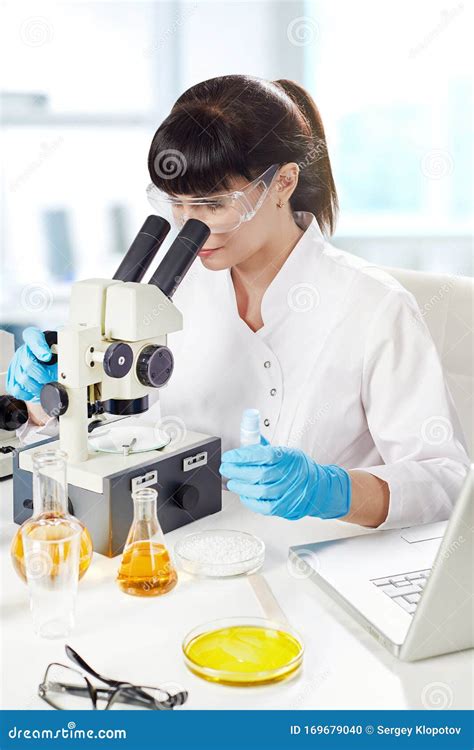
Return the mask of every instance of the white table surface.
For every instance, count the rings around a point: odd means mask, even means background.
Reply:
[[[232,528],[253,532],[264,540],[267,552],[262,572],[292,626],[303,636],[306,650],[303,671],[288,682],[254,688],[235,688],[209,683],[191,674],[182,663],[181,642],[186,633],[196,625],[218,618],[243,615],[265,616],[247,577],[223,580],[193,579],[181,573],[177,588],[162,597],[145,599],[124,595],[114,581],[121,556],[111,559],[96,554],[89,570],[79,585],[76,628],[67,640],[91,666],[106,676],[142,684],[184,686],[189,692],[188,709],[419,709],[441,697],[441,707],[472,708],[472,652],[457,653],[410,664],[400,663],[310,581],[297,575],[288,561],[288,546],[361,533],[362,529],[342,522],[305,519],[295,522],[260,516],[247,510],[235,495],[224,491],[224,511],[165,535],[170,552],[179,538],[193,530],[209,528]],[[0,706],[4,709],[49,709],[35,692],[50,661],[68,662],[62,641],[48,641],[33,635],[26,587],[13,572],[8,547],[17,527],[12,521],[12,480],[0,482]]]

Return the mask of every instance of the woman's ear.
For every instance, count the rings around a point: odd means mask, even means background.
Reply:
[[[288,202],[298,183],[299,173],[299,167],[297,163],[291,162],[283,165],[280,169],[275,181],[275,196],[278,202],[284,204]]]

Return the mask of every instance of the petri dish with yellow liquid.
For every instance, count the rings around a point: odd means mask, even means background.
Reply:
[[[304,648],[302,640],[298,634],[287,626],[272,620],[261,618],[236,617],[214,621],[201,625],[188,633],[182,644],[185,663],[189,671],[206,680],[232,686],[254,686],[273,683],[286,679],[296,673],[302,667]]]

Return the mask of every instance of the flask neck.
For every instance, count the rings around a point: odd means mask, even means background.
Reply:
[[[66,462],[64,454],[59,451],[41,451],[33,455],[33,512],[34,516],[44,513],[54,513],[60,515],[66,515],[68,511],[68,503],[66,469]]]
[[[158,527],[157,508],[156,497],[145,498],[141,497],[140,498],[134,497],[134,522],[142,522],[155,523]]]

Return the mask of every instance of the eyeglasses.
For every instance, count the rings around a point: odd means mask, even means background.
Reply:
[[[150,204],[159,215],[167,219],[176,227],[180,229],[189,218],[196,218],[208,225],[212,233],[223,233],[234,231],[243,223],[252,219],[265,200],[271,185],[280,165],[274,164],[243,189],[209,197],[198,197],[187,199],[182,199],[168,194],[160,190],[153,184],[149,185],[146,192]]]
[[[42,683],[38,687],[38,695],[55,709],[61,710],[134,709],[169,710],[186,703],[188,692],[183,689],[173,694],[162,688],[147,686],[137,686],[132,683],[105,678],[92,669],[70,646],[65,645],[66,655],[79,667],[108,687],[95,687],[83,673],[69,666],[57,663],[48,664]]]

